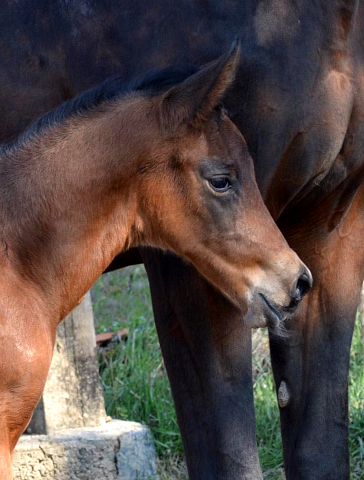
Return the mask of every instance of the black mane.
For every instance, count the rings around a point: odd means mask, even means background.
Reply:
[[[63,103],[55,109],[45,114],[36,120],[10,145],[5,148],[17,147],[30,138],[40,134],[44,129],[61,123],[71,117],[84,114],[100,106],[106,102],[118,99],[120,97],[129,93],[137,91],[149,96],[153,96],[158,95],[169,88],[183,81],[199,69],[194,66],[172,66],[161,69],[155,69],[137,77],[129,82],[125,82],[121,77],[116,75],[108,78],[100,84],[90,89]]]

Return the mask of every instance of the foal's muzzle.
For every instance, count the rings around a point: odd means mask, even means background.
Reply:
[[[270,327],[276,327],[284,320],[293,314],[304,296],[305,296],[312,286],[312,276],[309,270],[305,267],[303,267],[303,271],[293,287],[289,296],[290,299],[288,304],[284,305],[279,305],[269,296],[261,292],[259,295],[264,314],[266,325]]]

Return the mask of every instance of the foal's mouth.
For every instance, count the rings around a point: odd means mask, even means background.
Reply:
[[[274,328],[278,326],[279,324],[285,320],[286,316],[283,316],[268,300],[264,294],[260,293],[257,295],[259,295],[262,300],[262,301],[266,308],[265,309],[265,316],[268,328],[269,327]]]

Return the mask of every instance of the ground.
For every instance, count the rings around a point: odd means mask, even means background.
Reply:
[[[92,294],[97,332],[116,331],[125,328],[129,328],[129,334],[120,340],[116,340],[104,348],[100,349],[100,370],[108,414],[117,418],[138,421],[148,425],[152,430],[158,454],[160,480],[187,480],[186,468],[183,459],[183,450],[175,415],[173,404],[154,325],[148,283],[144,268],[139,265],[105,275],[93,287]],[[281,445],[279,429],[279,417],[269,359],[267,336],[265,330],[258,330],[254,335],[254,385],[259,452],[265,480],[283,480]],[[350,439],[352,474],[352,480],[364,480],[364,380],[363,349],[359,323],[357,322],[352,349],[350,377]]]

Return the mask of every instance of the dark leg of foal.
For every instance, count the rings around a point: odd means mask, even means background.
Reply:
[[[257,452],[255,433],[255,420],[252,387],[251,348],[251,331],[243,325],[241,314],[226,300],[203,280],[193,268],[175,256],[146,248],[142,253],[150,281],[155,318],[162,350],[171,385],[186,455],[190,480],[258,480],[262,478]]]
[[[271,339],[271,352],[277,389],[281,385],[281,393],[288,393],[288,402],[281,410],[281,420],[287,480],[349,480],[348,425],[348,376],[350,347],[363,276],[364,240],[364,228],[360,198],[357,198],[343,224],[334,231],[320,238],[302,230],[298,236],[303,239],[306,247],[302,246],[299,240],[289,239],[292,246],[312,271],[314,280],[313,290],[308,294],[296,317],[291,321],[289,336],[282,340]]]

